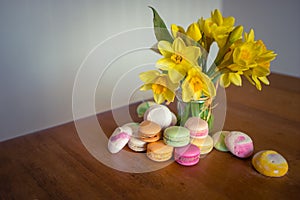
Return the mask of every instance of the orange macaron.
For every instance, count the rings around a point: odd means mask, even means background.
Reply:
[[[140,139],[146,142],[153,142],[157,141],[162,137],[161,128],[157,123],[150,121],[146,120],[142,122],[141,121],[138,131],[138,135]]]

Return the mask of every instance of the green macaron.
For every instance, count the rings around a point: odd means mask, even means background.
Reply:
[[[166,144],[175,147],[180,147],[188,145],[190,141],[190,133],[188,129],[184,127],[178,126],[171,126],[167,128],[166,128],[164,132],[164,136],[163,139],[165,143]]]
[[[138,116],[139,117],[143,117],[144,114],[147,110],[149,108],[153,105],[156,105],[156,103],[152,101],[147,101],[145,102],[144,102],[138,105],[137,110],[136,109]]]

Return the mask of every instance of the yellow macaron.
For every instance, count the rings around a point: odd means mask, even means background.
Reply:
[[[266,176],[273,177],[279,177],[283,176],[287,173],[288,169],[288,164],[285,158],[281,155],[275,151],[271,150],[264,150],[255,154],[252,159],[252,163],[255,169],[260,173]]]
[[[199,147],[200,151],[201,156],[202,155],[207,154],[211,152],[213,148],[213,140],[211,136],[209,135],[207,135],[207,137],[200,139],[195,139],[197,138],[191,139],[190,143],[195,145]]]

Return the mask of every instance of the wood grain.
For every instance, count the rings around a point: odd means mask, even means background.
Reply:
[[[0,143],[0,199],[7,199],[300,199],[300,150],[299,146],[300,136],[300,79],[274,74],[270,76],[272,86],[264,87],[262,92],[258,92],[252,85],[245,83],[241,88],[233,86],[227,89],[227,113],[224,130],[240,130],[246,132],[252,137],[255,147],[255,152],[265,149],[273,149],[285,156],[289,163],[289,173],[282,178],[271,178],[258,174],[251,165],[251,158],[245,159],[239,159],[228,153],[219,152],[215,150],[201,160],[195,167],[184,167],[174,163],[157,171],[146,173],[127,173],[111,169],[94,158],[85,148],[78,136],[73,122]],[[99,123],[106,134],[110,135],[117,126],[110,111],[98,115]],[[138,121],[135,112],[136,105],[132,105],[129,110],[133,119]],[[117,112],[121,113],[125,110],[120,108]],[[171,107],[175,109],[174,103]]]

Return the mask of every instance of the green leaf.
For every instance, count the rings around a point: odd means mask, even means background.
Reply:
[[[155,35],[157,40],[159,41],[163,40],[167,41],[171,43],[173,42],[173,39],[166,26],[164,22],[161,18],[157,12],[153,7],[149,6],[149,8],[151,8],[153,12],[153,22]]]

